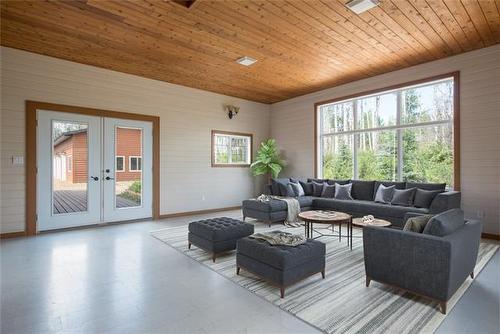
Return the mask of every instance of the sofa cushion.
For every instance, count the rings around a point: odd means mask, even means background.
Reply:
[[[351,180],[352,185],[352,189],[351,194],[354,199],[363,200],[373,200],[374,196],[374,189],[375,181],[374,181],[373,181]]]
[[[335,185],[324,184],[322,194],[321,192],[321,197],[326,198],[334,198],[335,192]]]
[[[374,198],[375,200],[375,196],[380,184],[381,184],[387,187],[395,185],[395,189],[405,189],[406,186],[406,182],[387,181],[375,181],[374,190]]]
[[[328,179],[326,182],[330,185],[335,185],[335,183],[337,183],[341,185],[344,185],[350,183],[350,180],[346,179],[348,180],[338,180]]]
[[[313,194],[313,186],[312,182],[307,182],[299,181],[304,191],[306,197],[307,196],[312,196]]]
[[[425,228],[426,225],[432,217],[432,215],[419,215],[421,216],[410,217],[406,222],[403,228],[403,230],[408,231],[410,231],[418,233],[422,233]]]
[[[288,246],[271,246],[267,241],[246,237],[237,241],[237,252],[260,262],[281,270],[286,270],[310,262],[317,258],[324,258],[326,251],[326,245],[320,241],[308,239],[306,243],[294,247]]]
[[[341,185],[337,183],[336,185],[335,183],[335,194],[334,198],[336,199],[343,200],[351,200],[353,199],[351,195],[352,188],[352,184],[350,183],[345,185]]]
[[[290,182],[286,184],[280,183],[279,182],[279,187],[281,196],[286,197],[296,197],[295,191],[294,190]]]
[[[386,186],[382,184],[379,184],[375,196],[375,202],[379,203],[388,204],[391,202],[395,188],[395,185],[390,186]]]
[[[283,196],[280,191],[279,184],[287,184],[291,181],[290,180],[289,178],[276,178],[278,179],[272,178],[271,181],[272,195],[279,196]]]
[[[437,195],[438,194],[442,192],[441,190],[425,190],[417,188],[414,199],[414,206],[417,207],[429,208],[432,202]]]
[[[426,183],[410,182],[406,182],[406,189],[415,188],[427,190],[439,190],[444,191],[446,187],[446,183]]]
[[[464,216],[464,212],[460,209],[452,209],[436,215],[432,217],[425,227],[424,232],[422,233],[441,237],[446,236],[451,234],[460,228],[464,226],[465,222]]]
[[[295,198],[296,197],[304,196],[305,194],[304,190],[301,185],[298,181],[291,181],[290,184],[295,194]]]
[[[254,233],[254,228],[253,224],[246,223],[238,220],[226,217],[222,217],[218,218],[215,218],[197,221],[190,223],[188,227],[189,232],[208,240],[215,241],[221,241],[240,238]]]
[[[387,205],[376,203],[372,201],[354,200],[344,200],[320,198],[314,198],[312,206],[316,209],[331,210],[344,212],[354,214],[355,216],[372,215],[376,217],[386,217],[403,218],[407,212],[412,212],[424,214],[429,213],[429,209],[424,208],[407,207],[394,205]]]
[[[410,189],[395,189],[393,195],[393,197],[391,201],[391,204],[395,205],[406,206],[412,206],[413,204],[414,197],[416,190],[416,188],[412,188]]]
[[[319,183],[314,181],[312,182],[313,186],[313,196],[320,197],[323,190],[324,183]]]

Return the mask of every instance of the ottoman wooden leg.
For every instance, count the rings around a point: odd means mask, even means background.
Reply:
[[[322,278],[323,279],[325,279],[325,272],[324,268],[321,272]]]
[[[214,253],[212,257],[213,263],[215,263],[216,258],[216,254]]]
[[[447,302],[440,302],[440,304],[441,312],[445,315],[446,315],[447,309]]]
[[[471,272],[470,276],[473,280],[474,278],[474,272]]]
[[[366,287],[369,287],[371,280],[367,275],[366,278]]]
[[[285,287],[280,287],[280,294],[281,298],[284,298],[285,294]]]
[[[236,274],[239,275],[240,271],[240,267],[237,267]]]
[[[191,243],[189,241],[188,245],[188,249],[191,249]]]

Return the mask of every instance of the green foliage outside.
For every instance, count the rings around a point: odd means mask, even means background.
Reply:
[[[130,200],[137,203],[137,205],[140,205],[141,201],[141,194],[142,182],[140,181],[134,181],[126,190],[117,195],[118,196],[122,198]]]
[[[251,169],[254,176],[263,175],[272,175],[273,178],[277,178],[286,163],[281,159],[279,150],[276,144],[275,139],[269,139],[261,143],[260,147],[257,153],[255,161],[250,165]]]
[[[402,133],[403,168],[402,173],[402,179],[406,181],[427,182],[445,182],[451,187],[453,180],[453,160],[452,131],[450,126],[446,125],[386,131],[364,132],[356,135],[358,148],[357,162],[359,179],[374,180],[398,180],[397,165],[397,142],[398,130]],[[333,179],[351,179],[354,173],[352,148],[346,141],[346,135],[339,135],[337,141],[337,146],[324,148],[323,165],[323,177]],[[432,121],[427,111],[421,108],[420,93],[412,88],[403,92],[405,104],[405,121],[408,123]],[[451,95],[449,92],[438,92],[434,93],[433,107],[437,114],[448,112],[446,106]],[[375,115],[371,114],[368,118],[363,113],[359,119],[363,120],[378,116],[375,110]],[[384,127],[383,119],[379,118],[377,123]],[[446,89],[452,89],[451,83]],[[364,126],[369,129],[370,124]]]
[[[135,181],[129,186],[128,190],[129,190],[136,193],[141,193],[141,188],[142,184],[141,181]]]

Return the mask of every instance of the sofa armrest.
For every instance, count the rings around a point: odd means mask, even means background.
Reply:
[[[443,238],[429,235],[392,229],[368,226],[363,229],[363,239],[366,276],[371,279],[403,288],[441,301],[446,301],[448,290],[449,280],[451,245],[450,241]]]
[[[461,204],[461,193],[458,191],[449,191],[437,194],[430,206],[429,213],[438,213],[446,211],[455,208],[460,208]]]
[[[448,297],[451,297],[464,281],[474,270],[475,265],[476,265],[482,230],[482,226],[481,222],[474,220],[469,220],[463,227],[451,234],[443,238],[451,243],[450,274],[450,280],[448,292]]]

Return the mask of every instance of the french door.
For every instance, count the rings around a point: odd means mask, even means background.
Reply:
[[[38,110],[37,115],[37,221],[39,231],[79,226],[107,222],[145,218],[152,217],[152,124],[148,122],[82,115],[78,114]]]

